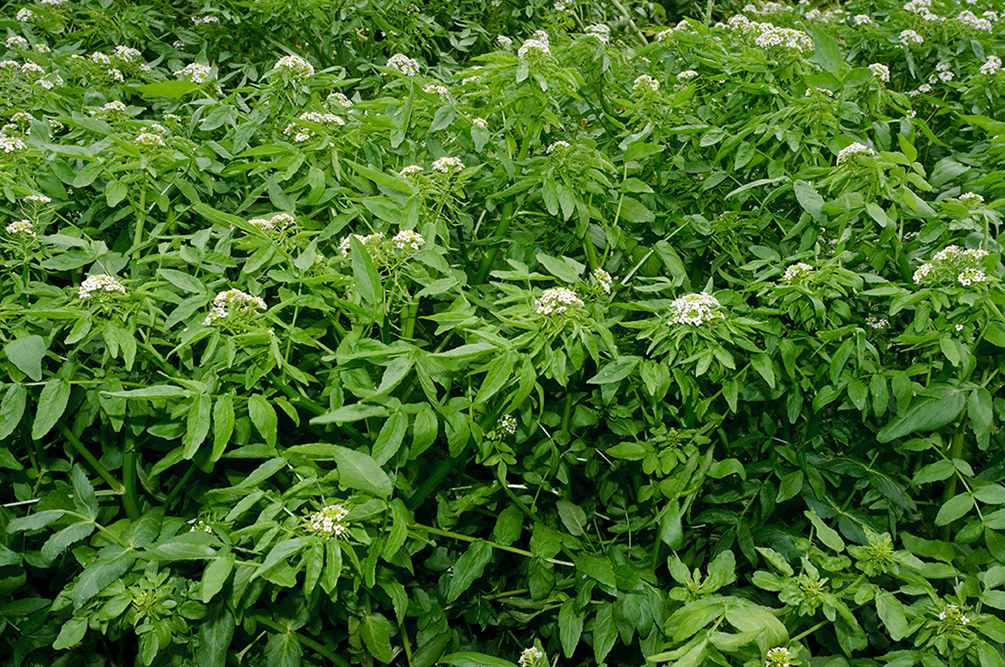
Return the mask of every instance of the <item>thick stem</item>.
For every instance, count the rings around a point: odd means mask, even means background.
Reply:
[[[118,493],[122,493],[122,486],[98,460],[87,449],[83,444],[64,424],[57,422],[56,426],[64,436],[97,473],[101,477],[107,482],[112,489]]]
[[[123,485],[124,489],[123,500],[123,507],[128,518],[133,521],[137,520],[140,516],[136,483],[136,458],[135,436],[127,424],[125,430],[125,442],[123,462]]]
[[[959,459],[962,454],[964,436],[966,432],[965,425],[965,420],[961,420],[951,442],[950,459]],[[959,473],[952,476],[945,488],[942,503],[943,505],[956,495],[957,480]],[[948,524],[942,528],[942,537],[943,541],[951,541],[951,524]]]
[[[498,254],[500,246],[499,243],[506,235],[512,219],[513,203],[510,201],[504,204],[502,209],[501,220],[493,236],[495,242],[492,247],[488,249],[480,265],[475,279],[474,284],[481,284],[485,282]]]

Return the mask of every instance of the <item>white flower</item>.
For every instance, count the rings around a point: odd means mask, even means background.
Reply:
[[[789,667],[792,658],[789,649],[778,647],[769,650],[766,655],[766,667]]]
[[[889,320],[882,318],[878,318],[873,316],[869,316],[866,320],[866,324],[870,327],[877,330],[889,328],[890,324]]]
[[[212,68],[206,65],[198,63],[191,63],[175,73],[180,80],[198,83],[203,83],[209,80],[212,76]]]
[[[904,11],[921,14],[931,12],[932,0],[911,0],[904,4],[903,7]]]
[[[16,137],[10,137],[0,131],[0,150],[4,153],[11,153],[26,149],[26,144],[20,139]]]
[[[1000,58],[994,55],[989,56],[979,70],[980,75],[991,76],[998,72],[1002,66],[1002,62]]]
[[[354,237],[360,241],[364,246],[370,245],[372,250],[373,245],[383,240],[385,236],[380,232],[368,235],[364,235],[354,234],[350,236],[343,237],[340,241],[338,249],[343,258],[349,258],[351,255],[351,238]]]
[[[423,88],[423,92],[432,95],[436,95],[445,100],[449,99],[450,95],[449,90],[444,86],[436,84],[430,84]]]
[[[279,59],[275,64],[274,69],[282,72],[295,79],[305,79],[313,75],[315,71],[313,66],[306,60],[296,55],[287,55]]]
[[[585,27],[585,36],[597,38],[601,43],[605,44],[609,43],[611,31],[607,25],[603,24],[596,24]]]
[[[963,10],[956,18],[957,22],[977,33],[991,33],[993,30],[993,25],[991,21],[986,18],[980,18],[976,16],[968,10]]]
[[[23,74],[29,75],[40,76],[44,74],[45,72],[44,68],[33,62],[26,62],[21,65],[20,69]]]
[[[45,6],[62,6],[68,0],[41,0],[41,4]]]
[[[345,125],[345,120],[335,114],[314,112],[306,112],[300,115],[299,119],[322,125],[329,127],[336,125],[341,126]],[[313,130],[302,126],[295,122],[287,125],[283,132],[286,136],[294,135],[294,141],[299,142],[303,142],[312,138],[317,135]]]
[[[6,226],[6,232],[11,235],[26,236],[33,238],[37,238],[37,233],[34,231],[32,223],[26,219],[12,222]]]
[[[972,207],[980,204],[984,202],[984,198],[979,194],[970,192],[959,195],[958,199],[960,202]]]
[[[27,51],[30,47],[28,41],[22,37],[17,35],[10,35],[6,41],[6,45],[9,49]]]
[[[349,512],[343,505],[335,504],[326,507],[310,515],[306,520],[307,530],[321,536],[331,538],[340,536],[346,531],[347,527],[343,522]]]
[[[340,91],[337,91],[330,94],[326,99],[326,103],[330,106],[338,106],[344,108],[352,108],[353,103],[345,94]]]
[[[546,151],[549,154],[555,153],[556,151],[560,154],[564,153],[570,146],[569,142],[563,140],[559,140],[549,145]]]
[[[608,272],[601,268],[596,268],[590,275],[591,279],[607,294],[611,294],[611,288],[613,283],[613,279]]]
[[[839,166],[858,155],[874,155],[874,151],[861,143],[855,142],[840,151],[837,157],[837,165]]]
[[[801,281],[806,275],[813,272],[813,267],[807,263],[799,262],[788,267],[784,273],[782,280],[787,283],[792,283]]]
[[[888,66],[878,63],[869,64],[869,68],[872,73],[873,77],[879,80],[884,84],[890,82],[890,72]]]
[[[23,22],[29,22],[33,21],[38,17],[35,13],[30,10],[26,8],[21,8],[18,12],[16,16],[17,20]]]
[[[167,147],[162,137],[158,134],[150,132],[143,132],[135,138],[134,143],[140,146],[155,147]]]
[[[217,294],[212,303],[212,308],[202,324],[207,326],[219,319],[226,319],[234,315],[254,313],[258,310],[266,310],[267,306],[262,298],[253,296],[236,289],[232,289]]]
[[[924,43],[923,37],[915,31],[910,29],[905,29],[899,35],[900,42],[906,45],[920,45]]]
[[[220,24],[220,19],[216,16],[207,16],[205,17],[199,17],[193,18],[193,25],[216,24]]]
[[[35,51],[40,54],[47,54],[51,53],[51,49],[48,45],[41,43],[37,43],[34,47]]]
[[[695,70],[685,70],[676,75],[677,81],[683,83],[689,81],[699,75]]]
[[[532,58],[550,54],[550,48],[547,43],[537,39],[528,39],[523,44],[518,51],[519,58]]]
[[[114,56],[125,62],[131,63],[141,58],[142,55],[140,51],[134,48],[120,45],[114,49]]]
[[[425,242],[424,237],[416,232],[409,230],[402,230],[392,238],[392,242],[398,249],[403,250],[407,248],[417,252]]]
[[[396,71],[406,76],[412,77],[419,73],[421,66],[419,62],[402,54],[396,54],[387,61],[387,67]]]
[[[124,83],[124,78],[120,70],[116,68],[113,68],[108,71],[108,74],[113,81],[120,83]]]
[[[913,281],[915,284],[919,284],[924,281],[934,268],[932,263],[925,263],[918,268],[913,275]]]
[[[669,307],[670,313],[668,324],[673,325],[692,325],[697,326],[716,319],[724,319],[721,310],[721,305],[715,297],[707,293],[701,292],[686,295],[674,300]]]
[[[647,74],[642,74],[634,80],[633,87],[633,92],[637,93],[654,92],[659,91],[659,81]]]
[[[287,213],[279,213],[268,219],[259,218],[251,219],[248,222],[266,233],[274,231],[284,231],[296,225],[295,218]]]
[[[534,647],[523,650],[519,659],[519,667],[547,667],[541,664],[544,658],[544,653],[535,647]]]
[[[53,201],[48,196],[42,195],[29,195],[25,197],[20,201],[30,203],[34,205],[40,205],[49,204]]]
[[[406,180],[410,180],[411,177],[418,177],[423,173],[424,169],[421,165],[410,165],[405,167],[400,170],[399,175]]]
[[[472,123],[473,125],[482,129],[487,129],[488,123],[486,119],[482,118],[473,118]]]
[[[853,17],[852,21],[854,26],[870,25],[874,25],[873,19],[867,15],[861,14]]]
[[[963,331],[964,327],[964,325],[962,324],[956,324],[954,327],[957,332],[959,332]]]
[[[106,274],[95,274],[87,277],[81,284],[78,289],[78,299],[87,300],[93,298],[96,292],[100,297],[102,292],[108,294],[115,293],[126,294],[126,289],[118,279],[113,276]]]
[[[970,268],[960,273],[957,278],[958,282],[964,286],[969,286],[975,283],[986,281],[986,276],[983,270]]]
[[[509,37],[503,35],[499,35],[496,39],[497,42],[502,49],[507,50],[511,49],[513,45],[513,40]]]
[[[443,157],[434,161],[431,166],[432,170],[448,175],[452,175],[464,169],[465,166],[461,160],[455,157]]]
[[[535,299],[535,312],[539,315],[545,315],[549,316],[564,313],[568,311],[570,307],[575,308],[581,308],[586,304],[579,298],[573,290],[562,287],[546,289],[539,298]]]
[[[518,426],[517,420],[510,414],[505,414],[500,419],[498,423],[498,427],[510,435],[513,435],[517,432]]]

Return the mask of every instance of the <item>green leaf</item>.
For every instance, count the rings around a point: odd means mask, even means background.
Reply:
[[[363,616],[359,625],[359,631],[364,645],[369,653],[380,662],[389,663],[393,658],[390,638],[393,628],[392,624],[383,615],[376,613],[368,613]]]
[[[69,382],[62,378],[47,381],[43,386],[39,398],[31,434],[32,440],[38,440],[48,433],[62,416],[67,406],[71,392],[71,386]]]
[[[569,258],[564,257],[557,259],[544,253],[537,253],[536,258],[548,272],[568,284],[575,284],[579,282],[586,267],[578,262]]]
[[[161,268],[157,270],[157,274],[182,291],[195,294],[206,294],[206,289],[201,281],[194,277],[186,273],[171,269]]]
[[[297,633],[291,630],[279,633],[271,634],[264,650],[266,663],[271,667],[300,667],[303,651]]]
[[[206,438],[209,432],[211,422],[212,400],[207,394],[199,394],[194,399],[188,414],[185,434],[182,441],[184,451],[183,455],[185,459],[192,459],[197,452],[199,447]]]
[[[967,412],[971,427],[975,434],[979,446],[982,450],[987,448],[989,443],[994,424],[992,400],[990,392],[985,387],[978,387],[969,394],[967,404]]]
[[[218,593],[229,578],[235,562],[235,557],[234,553],[228,551],[210,562],[204,571],[201,583],[200,598],[203,603],[207,603]]]
[[[803,513],[811,522],[816,530],[817,536],[824,545],[837,552],[843,551],[845,547],[844,543],[838,532],[826,525],[820,517],[812,510],[808,510]]]
[[[588,380],[588,384],[607,384],[619,382],[630,375],[642,360],[640,357],[630,356],[623,356],[609,363],[594,376]]]
[[[226,659],[236,626],[235,619],[225,602],[221,602],[211,608],[208,614],[203,620],[198,633],[199,644],[195,654],[195,662],[201,667],[226,667]]]
[[[612,563],[608,558],[584,554],[578,554],[573,557],[576,568],[579,572],[592,578],[609,587],[616,588],[616,580]]]
[[[510,505],[505,508],[497,517],[495,526],[493,530],[493,540],[504,545],[510,545],[517,541],[521,536],[523,524],[523,514],[517,507]]]
[[[169,385],[153,385],[140,389],[120,391],[102,391],[103,395],[112,397],[139,400],[161,400],[169,398],[183,398],[189,396],[192,392],[185,388]]]
[[[96,519],[98,514],[98,505],[93,488],[82,466],[76,464],[71,471],[71,479],[74,495],[74,505],[77,510],[91,519]]]
[[[338,409],[333,412],[318,416],[310,420],[310,424],[321,425],[335,423],[351,422],[372,417],[382,417],[387,415],[389,411],[386,407],[379,405],[375,405],[363,403],[355,403]]]
[[[47,561],[52,561],[68,547],[72,544],[84,539],[92,534],[96,527],[95,523],[91,520],[77,522],[66,527],[50,536],[43,546],[40,552],[43,559]]]
[[[817,25],[812,26],[812,36],[815,48],[814,56],[809,61],[819,64],[823,69],[841,80],[843,71],[847,66],[843,61],[841,49],[836,39],[825,32]]]
[[[136,92],[146,97],[164,97],[179,98],[192,92],[199,89],[200,84],[192,81],[176,81],[163,81],[145,84],[135,88]]]
[[[606,454],[615,458],[627,460],[641,460],[646,457],[647,450],[641,444],[633,442],[623,442],[606,450]]]
[[[453,667],[518,667],[515,663],[496,657],[485,654],[474,652],[459,652],[440,657],[436,662],[440,665],[449,665]]]
[[[615,643],[618,632],[614,616],[614,604],[606,603],[598,610],[593,620],[592,628],[594,656],[597,663],[603,663]]]
[[[884,591],[876,596],[877,613],[884,624],[892,640],[899,641],[908,635],[909,626],[903,604],[892,594]]]
[[[100,559],[87,567],[79,577],[70,592],[70,597],[74,604],[74,608],[78,609],[85,603],[103,590],[109,585],[120,578],[131,569],[135,559],[124,553],[108,559]]]
[[[261,464],[236,486],[241,487],[252,487],[267,479],[283,468],[287,465],[286,460],[282,458],[277,457],[266,461]]]
[[[583,535],[585,531],[587,518],[586,514],[582,508],[564,499],[557,501],[556,506],[560,518],[567,531],[572,535],[577,536]]]
[[[774,502],[779,503],[789,500],[799,494],[802,489],[804,480],[804,473],[800,470],[788,473],[781,478],[778,491]]]
[[[918,471],[913,480],[913,484],[918,485],[945,480],[953,476],[956,472],[956,468],[950,460],[943,459],[928,465]]]
[[[457,560],[453,567],[453,572],[447,592],[446,601],[451,604],[465,591],[469,588],[474,581],[481,576],[485,568],[491,560],[493,548],[483,540],[475,540]]]
[[[984,503],[994,505],[1005,504],[1005,487],[998,484],[992,484],[974,489],[974,497]]]
[[[55,641],[51,647],[56,650],[64,650],[69,649],[81,642],[86,634],[88,627],[88,616],[73,617],[64,623]]]
[[[354,234],[350,237],[351,251],[351,262],[355,285],[362,298],[369,304],[374,305],[382,302],[384,297],[384,288],[369,252]]]
[[[575,610],[575,604],[574,600],[566,600],[559,609],[558,618],[559,632],[564,654],[566,658],[571,658],[579,642],[582,632],[585,618],[583,614]]]
[[[821,221],[825,217],[822,210],[825,202],[810,182],[799,180],[793,182],[793,190],[800,205],[814,220]]]
[[[974,506],[974,498],[972,494],[968,493],[963,493],[955,496],[942,505],[935,519],[936,526],[944,526],[962,517],[970,511]]]
[[[249,415],[256,428],[270,447],[275,447],[277,440],[278,417],[274,408],[262,394],[253,394],[248,401],[248,405]]]
[[[372,448],[373,457],[378,465],[382,465],[392,458],[399,450],[408,427],[408,417],[400,412],[394,412],[385,422]]]
[[[41,363],[47,351],[44,339],[40,336],[35,335],[16,339],[7,343],[4,347],[4,352],[8,360],[22,372],[36,382],[41,381],[42,377]]]
[[[120,180],[116,179],[108,182],[105,188],[104,192],[106,200],[108,206],[112,208],[116,207],[128,195],[128,188],[126,184]]]
[[[360,490],[375,496],[387,498],[392,494],[393,486],[390,479],[377,462],[367,454],[344,447],[334,445],[333,454],[339,473],[339,484],[345,488]]]
[[[221,458],[233,433],[235,424],[235,413],[233,405],[233,399],[231,394],[226,394],[218,398],[214,406],[212,418],[213,426],[213,448],[210,460],[214,462]]]
[[[906,412],[899,414],[878,432],[877,439],[880,443],[886,443],[914,432],[927,432],[936,430],[954,421],[966,405],[964,394],[958,390],[947,387],[938,387],[936,396],[926,396],[913,402]]]
[[[21,420],[24,413],[27,401],[27,390],[25,386],[20,384],[11,384],[8,389],[0,405],[0,441],[5,440],[14,432]]]

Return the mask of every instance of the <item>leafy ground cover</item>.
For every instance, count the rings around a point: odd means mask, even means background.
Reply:
[[[548,665],[1003,666],[1005,595],[1004,296],[998,231],[1005,192],[1001,6],[924,0],[788,6],[771,2],[724,13],[711,2],[669,22],[664,6],[578,3],[227,2],[204,4],[48,0],[4,7],[0,144],[0,361],[5,371],[0,389],[0,659],[3,665],[353,665],[541,667]]]

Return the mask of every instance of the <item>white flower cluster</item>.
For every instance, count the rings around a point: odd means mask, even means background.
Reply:
[[[907,94],[911,97],[916,97],[922,94],[929,94],[932,90],[932,86],[927,83],[920,85],[918,89],[912,90]]]
[[[453,175],[463,170],[465,166],[461,160],[456,157],[449,156],[440,158],[434,161],[431,166],[432,170],[447,175]]]
[[[518,50],[518,57],[525,58],[531,59],[550,54],[550,48],[547,42],[532,38],[525,41]]]
[[[610,274],[602,268],[596,268],[590,275],[590,277],[605,294],[610,294],[613,283],[613,280]]]
[[[754,44],[762,48],[770,48],[779,47],[783,49],[801,53],[813,50],[813,42],[807,34],[797,30],[776,26],[770,23],[752,22],[740,13],[730,18],[727,25],[729,29],[753,40]]]
[[[423,167],[419,165],[409,165],[400,170],[399,174],[403,179],[408,180],[421,176],[424,171]]]
[[[483,118],[472,118],[472,124],[477,127],[483,129],[488,129],[488,121]]]
[[[677,81],[681,83],[685,83],[697,77],[698,75],[697,71],[693,70],[685,70],[676,75]]]
[[[1000,58],[994,55],[989,55],[980,68],[979,73],[985,76],[992,76],[1001,70],[1002,62]]]
[[[531,647],[523,650],[519,659],[519,667],[546,667],[544,660],[545,657],[543,652],[535,647]]]
[[[657,92],[659,89],[659,81],[647,74],[642,74],[634,80],[633,87],[633,93],[642,94],[649,92]]]
[[[546,150],[547,154],[554,154],[557,150],[558,154],[562,154],[571,147],[568,141],[560,140],[552,143]]]
[[[396,248],[400,250],[410,249],[417,252],[425,243],[425,238],[420,234],[411,230],[402,230],[391,239]]]
[[[448,100],[450,96],[449,90],[444,86],[437,84],[430,84],[423,88],[423,92],[431,95],[435,95],[439,97],[443,100]]]
[[[146,147],[161,148],[166,146],[164,139],[158,134],[150,132],[143,132],[137,136],[134,142],[137,146]]]
[[[0,151],[8,154],[20,151],[26,149],[26,144],[19,138],[15,137],[11,137],[0,132]]]
[[[208,81],[212,78],[212,68],[206,65],[198,63],[190,63],[180,70],[176,72],[176,76],[181,80],[197,83],[204,83]]]
[[[420,70],[420,64],[417,60],[409,58],[403,54],[396,54],[387,61],[387,67],[396,71],[406,76],[412,77],[418,74]]]
[[[123,102],[116,100],[105,104],[99,109],[93,109],[89,111],[91,115],[98,118],[114,118],[124,116],[127,111],[127,107]]]
[[[10,35],[5,42],[8,49],[24,51],[29,50],[30,46],[28,41],[19,35]]]
[[[26,8],[21,8],[18,12],[16,16],[17,20],[23,22],[31,22],[37,19],[37,15],[32,11]]]
[[[41,0],[41,4],[44,6],[48,6],[57,7],[64,5],[68,0]]]
[[[235,289],[231,289],[217,294],[212,303],[212,308],[202,324],[207,326],[220,319],[228,319],[235,315],[254,313],[258,310],[266,310],[267,306],[262,298],[252,296],[242,291]]]
[[[770,14],[791,12],[795,10],[791,7],[777,2],[770,1],[763,4],[762,8],[758,8],[751,4],[745,5],[742,10],[744,13],[761,14]]]
[[[310,515],[306,520],[307,529],[318,535],[329,538],[341,536],[347,529],[347,525],[343,522],[349,512],[343,505],[335,504],[326,507]]]
[[[306,79],[313,75],[315,71],[313,66],[306,60],[296,55],[287,55],[279,59],[276,63],[274,69],[284,73],[291,78],[296,79]]]
[[[929,283],[935,284],[956,282],[968,287],[975,283],[984,282],[988,279],[980,266],[981,260],[988,255],[988,251],[981,249],[963,249],[955,245],[950,245],[934,255],[932,262],[923,264],[914,273],[913,280],[916,284]]]
[[[6,232],[13,236],[24,236],[32,238],[37,238],[37,234],[34,230],[31,221],[26,219],[12,222],[6,226]]]
[[[510,414],[505,414],[500,419],[498,423],[498,427],[509,435],[513,435],[517,432],[518,426],[517,420]]]
[[[513,45],[513,41],[509,36],[500,35],[495,38],[501,49],[507,50],[511,49]]]
[[[299,116],[299,119],[307,121],[328,127],[335,125],[340,126],[345,126],[345,120],[335,114],[314,112],[305,112]],[[294,142],[305,142],[316,136],[314,130],[294,122],[287,125],[282,133],[287,136],[293,135]]]
[[[970,619],[965,615],[962,612],[957,605],[951,604],[946,607],[946,609],[940,612],[938,617],[940,621],[948,621],[953,624],[957,624],[964,627],[970,623]]]
[[[876,25],[872,18],[868,15],[863,14],[859,14],[854,16],[852,20],[853,25],[857,27],[865,25]]]
[[[610,36],[611,32],[609,27],[604,24],[595,24],[586,27],[584,32],[586,37],[594,37],[604,44],[608,44],[610,40]]]
[[[355,234],[341,238],[338,249],[343,258],[349,258],[351,255],[351,238],[354,237],[359,240],[362,245],[369,246],[367,249],[372,251],[377,244],[384,240],[385,236],[382,232],[378,232],[370,235],[363,235]]]
[[[33,205],[40,205],[49,204],[53,201],[48,196],[42,195],[29,195],[24,197],[21,201],[24,203],[29,203]]]
[[[279,213],[268,219],[260,218],[249,219],[249,224],[253,225],[263,232],[267,234],[271,232],[284,232],[297,224],[294,217],[286,213]]]
[[[550,316],[565,313],[571,308],[582,308],[585,304],[576,294],[573,290],[562,287],[545,289],[542,294],[535,302],[535,312],[539,315],[543,315]]]
[[[115,293],[126,294],[126,289],[122,283],[115,277],[107,274],[95,274],[84,279],[78,289],[78,298],[82,300],[88,300],[94,298],[95,294],[99,297],[103,295],[111,294]]]
[[[343,108],[352,108],[353,103],[345,94],[340,91],[336,91],[328,95],[326,99],[326,104],[330,107],[337,106]]]
[[[899,39],[902,44],[906,46],[915,45],[921,45],[924,43],[924,39],[920,34],[915,31],[910,29],[905,29],[899,35]]]
[[[885,84],[890,81],[890,71],[887,65],[877,63],[869,64],[869,68],[874,78]]]
[[[837,165],[840,166],[857,156],[862,155],[866,156],[875,154],[872,149],[860,143],[856,142],[839,151],[837,158]]]
[[[685,295],[673,301],[669,307],[670,311],[669,325],[689,325],[698,326],[711,321],[724,318],[721,309],[721,305],[715,297],[705,292],[699,292]]]
[[[766,655],[766,660],[765,667],[790,667],[792,657],[790,652],[787,648],[777,647],[769,650]]]
[[[958,198],[960,202],[970,207],[978,206],[984,202],[984,198],[979,194],[971,192],[961,194]]]
[[[220,23],[219,17],[211,15],[211,16],[200,17],[196,17],[192,19],[193,25],[218,24]]]
[[[782,280],[787,283],[793,283],[800,282],[814,271],[813,267],[807,263],[799,262],[788,267],[784,273]]]
[[[987,34],[993,32],[993,24],[987,17],[978,17],[967,9],[960,12],[956,18],[956,22],[963,28],[974,32]]]
[[[888,329],[890,327],[890,323],[888,319],[884,318],[878,318],[874,316],[870,316],[866,318],[866,323],[870,328],[878,330]]]

